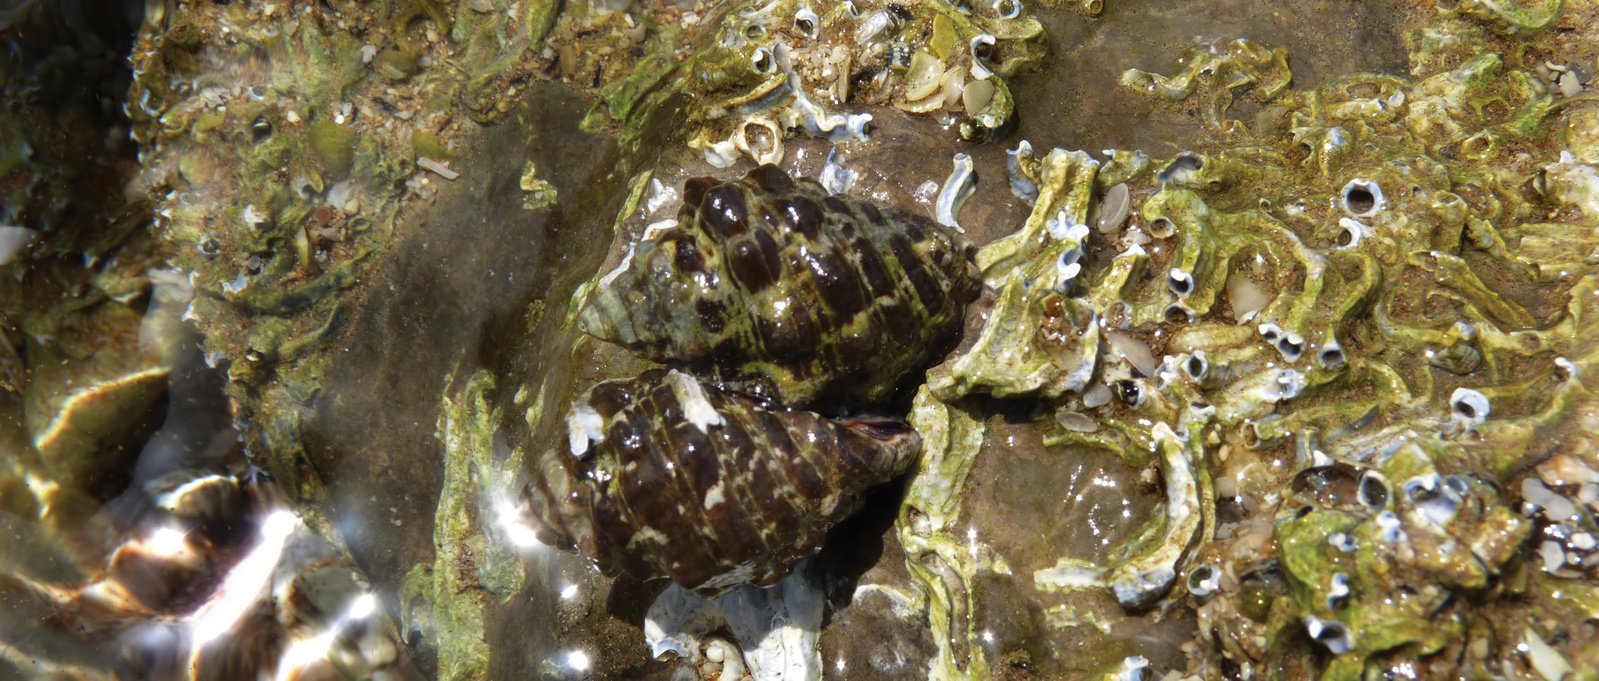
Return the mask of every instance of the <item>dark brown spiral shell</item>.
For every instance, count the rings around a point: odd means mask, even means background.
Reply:
[[[686,587],[710,594],[744,583],[773,584],[796,561],[818,550],[828,530],[859,507],[863,491],[901,474],[917,455],[920,440],[912,429],[896,421],[869,419],[834,421],[810,412],[768,410],[752,399],[714,388],[676,370],[651,370],[636,379],[600,382],[568,412],[571,451],[549,454],[547,472],[530,483],[527,496],[543,542],[565,548],[576,548],[609,574],[626,573],[641,579],[665,576]]]
[[[981,290],[972,248],[962,238],[928,219],[830,195],[815,181],[794,178],[767,164],[732,182],[697,177],[686,182],[678,226],[639,244],[624,267],[604,280],[579,317],[585,331],[655,361],[686,366],[700,374],[724,380],[757,379],[786,404],[845,408],[882,402],[907,377],[950,347],[962,323],[964,308]]]

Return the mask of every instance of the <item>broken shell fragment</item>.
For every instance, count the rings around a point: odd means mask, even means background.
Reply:
[[[958,153],[953,156],[953,169],[945,181],[939,193],[936,204],[936,218],[939,224],[954,228],[958,231],[964,231],[958,223],[957,216],[960,208],[975,190],[976,178],[971,157],[964,153]]]
[[[825,191],[834,195],[846,193],[854,184],[858,177],[858,173],[854,170],[847,167],[840,161],[837,147],[830,149],[822,170],[819,174],[819,181]]]
[[[961,100],[965,113],[970,117],[975,117],[979,115],[986,109],[996,93],[996,88],[993,82],[986,80],[977,80],[966,84],[961,91]]]
[[[1089,433],[1095,432],[1099,427],[1098,423],[1092,418],[1079,412],[1066,410],[1056,411],[1056,420],[1062,427],[1074,432]]]
[[[1147,377],[1154,376],[1158,362],[1146,343],[1123,332],[1107,328],[1101,332],[1111,348],[1143,376]]]
[[[1226,284],[1226,292],[1228,301],[1236,321],[1242,323],[1250,320],[1272,300],[1272,296],[1246,274],[1240,271],[1235,271],[1229,275]]]
[[[942,78],[944,71],[943,64],[927,52],[917,51],[913,57],[905,76],[905,83],[904,97],[906,101],[915,102],[926,98],[938,91],[942,84]]]
[[[0,266],[11,264],[17,257],[34,239],[37,235],[36,231],[25,227],[9,226],[0,226]]]
[[[1007,173],[1011,191],[1018,198],[1029,203],[1035,202],[1038,197],[1039,189],[1033,177],[1029,173],[1029,168],[1036,168],[1037,160],[1034,155],[1033,148],[1027,140],[1021,140],[1015,149],[1007,150]]]
[[[1100,233],[1110,233],[1120,228],[1127,218],[1130,212],[1130,192],[1126,183],[1118,183],[1109,189],[1100,204],[1096,227]]]

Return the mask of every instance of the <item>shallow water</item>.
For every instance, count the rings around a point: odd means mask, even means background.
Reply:
[[[542,546],[507,553],[504,507],[515,504],[514,489],[486,491],[501,469],[533,468],[522,456],[565,455],[567,433],[560,416],[574,397],[599,380],[635,375],[647,365],[616,347],[588,340],[563,324],[579,285],[616,264],[645,225],[674,214],[674,203],[620,217],[631,177],[646,168],[667,188],[699,175],[728,176],[688,149],[669,115],[653,121],[638,152],[578,127],[594,96],[584,88],[543,80],[560,71],[554,65],[523,88],[500,121],[455,128],[452,181],[431,178],[438,194],[407,205],[346,296],[355,303],[329,318],[334,339],[322,363],[293,376],[289,397],[305,416],[285,426],[278,412],[260,413],[261,385],[228,366],[200,373],[198,350],[173,351],[166,395],[139,405],[106,438],[105,453],[70,507],[38,503],[51,462],[40,464],[18,391],[0,382],[2,529],[31,555],[7,558],[0,580],[0,677],[41,675],[57,666],[97,675],[130,661],[88,650],[70,632],[74,616],[112,633],[129,627],[66,608],[44,626],[29,620],[49,599],[31,581],[73,585],[99,574],[117,542],[139,540],[154,493],[136,486],[162,473],[248,469],[263,499],[229,522],[253,532],[266,509],[295,508],[305,563],[341,573],[382,614],[358,626],[327,614],[345,606],[332,597],[316,624],[400,641],[392,674],[500,678],[685,678],[687,667],[649,657],[640,623],[664,583],[603,578],[581,557]],[[1025,138],[1037,149],[1138,149],[1157,157],[1218,146],[1192,103],[1172,106],[1119,85],[1128,67],[1170,74],[1183,50],[1245,38],[1290,50],[1295,87],[1312,88],[1355,71],[1403,75],[1408,7],[1319,0],[1268,4],[1229,0],[1204,5],[1115,0],[1093,19],[1064,9],[1037,8],[1052,52],[1040,68],[1012,79],[1019,121],[1002,138],[979,146],[959,141],[951,121],[878,108],[871,142],[838,146],[842,163],[860,173],[851,196],[926,215],[933,209],[924,185],[943,181],[957,152],[973,155],[978,191],[958,215],[970,241],[980,246],[1018,229],[1031,208],[1006,187],[1005,150]],[[1065,557],[1097,562],[1161,511],[1162,481],[1148,461],[1125,461],[1106,451],[1042,444],[1047,415],[1020,401],[965,402],[989,428],[956,522],[973,547],[1003,557],[1004,569],[982,569],[965,584],[968,608],[957,613],[996,678],[1078,678],[1140,655],[1157,670],[1181,670],[1198,624],[1189,601],[1156,610],[1124,610],[1106,592],[1044,593],[1028,577]],[[826,678],[925,678],[940,645],[921,610],[893,597],[919,588],[894,527],[904,484],[876,491],[863,513],[837,528],[812,568],[830,603],[818,641]],[[74,272],[42,285],[42,264],[0,298],[6,312],[73,307],[73,291],[93,291],[69,240],[49,264]],[[496,378],[484,401],[495,412],[485,456],[467,461],[448,442],[452,424],[477,412],[448,409],[480,370]],[[796,137],[782,164],[795,173],[815,177],[833,143]],[[517,180],[530,162],[560,197],[553,207],[528,209]],[[108,158],[130,161],[121,120],[100,130],[84,123],[76,141],[110,139]],[[479,630],[487,662],[468,671],[449,666],[471,645],[450,638]],[[194,609],[138,615],[184,632]],[[1539,320],[1553,322],[1562,307],[1517,288],[1514,297],[1540,303]],[[9,343],[29,332],[36,344],[50,339],[8,318],[0,326]],[[174,449],[155,429],[164,421],[194,442]],[[1259,105],[1240,96],[1232,115],[1252,125]],[[131,297],[132,319],[158,307],[143,292]],[[125,257],[157,259],[148,243],[129,240]],[[976,305],[967,323],[967,347],[987,319]],[[133,578],[161,584],[186,575],[156,570]],[[260,475],[264,469],[299,487],[278,492]],[[251,629],[243,626],[224,640],[249,650]],[[204,574],[173,589],[201,589],[221,578]],[[77,220],[105,222],[112,208],[98,208]],[[111,355],[134,350],[130,340],[97,349]],[[35,364],[48,355],[34,347],[17,358]],[[208,320],[217,338],[244,336]],[[236,382],[226,397],[219,384],[229,370]],[[183,664],[148,666],[182,677]],[[198,173],[178,159],[172,174]],[[466,618],[439,604],[470,606]],[[50,376],[26,363],[19,375]],[[143,187],[124,170],[131,194]],[[906,398],[885,410],[906,412]],[[136,339],[139,324],[119,328]],[[245,447],[231,428],[250,434]]]
[[[1121,74],[1129,67],[1167,74],[1186,49],[1222,46],[1238,37],[1289,49],[1295,86],[1314,88],[1335,77],[1357,72],[1403,74],[1407,66],[1402,31],[1409,10],[1400,3],[1371,3],[1342,0],[1310,0],[1264,4],[1245,0],[1176,4],[1152,0],[1107,3],[1102,15],[1092,18],[1068,11],[1040,12],[1053,53],[1042,69],[1015,79],[1021,111],[1016,137],[1041,145],[1090,150],[1137,149],[1161,158],[1206,144],[1206,135],[1198,118],[1120,85]],[[1240,97],[1239,108],[1248,108],[1247,99]],[[1252,115],[1237,116],[1252,123]]]

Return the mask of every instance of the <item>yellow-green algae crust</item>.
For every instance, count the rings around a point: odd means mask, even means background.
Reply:
[[[1596,657],[1592,634],[1570,624],[1596,616],[1593,576],[1572,580],[1544,573],[1527,546],[1437,554],[1438,564],[1476,561],[1460,580],[1421,586],[1448,590],[1437,633],[1407,640],[1376,623],[1389,615],[1365,608],[1383,590],[1412,584],[1362,575],[1340,609],[1327,610],[1326,571],[1342,565],[1321,548],[1333,534],[1376,523],[1365,508],[1286,508],[1277,492],[1261,493],[1269,543],[1241,549],[1261,533],[1215,539],[1217,481],[1247,490],[1286,488],[1296,471],[1335,465],[1383,471],[1406,459],[1462,479],[1508,545],[1523,533],[1518,490],[1557,445],[1592,468],[1599,457],[1580,430],[1599,421],[1592,389],[1599,193],[1589,94],[1565,98],[1536,73],[1521,41],[1553,41],[1553,26],[1582,27],[1592,2],[1466,2],[1439,12],[1412,32],[1410,77],[1358,73],[1313,89],[1293,88],[1283,51],[1242,41],[1173,77],[1131,72],[1126,80],[1178,100],[1201,98],[1216,142],[1186,158],[1088,168],[1056,191],[1088,202],[1041,197],[1023,248],[989,251],[989,281],[1010,306],[980,331],[991,343],[934,371],[949,382],[919,395],[913,419],[929,444],[896,528],[921,594],[901,594],[905,603],[924,604],[940,650],[930,669],[938,677],[991,675],[973,620],[975,575],[1011,573],[1002,555],[972,548],[957,534],[965,487],[985,431],[969,393],[1025,398],[1094,420],[1092,432],[1063,417],[1053,446],[1096,445],[1140,465],[1192,466],[1192,493],[1176,485],[1161,516],[1097,570],[1138,563],[1137,575],[1156,574],[1158,609],[1197,606],[1215,644],[1195,647],[1190,674],[1217,677],[1222,658],[1267,678],[1317,673],[1347,678],[1407,664],[1437,673],[1479,674],[1526,663],[1517,643],[1559,640],[1572,665]],[[160,16],[134,60],[144,71],[130,106],[137,133],[156,161],[165,230],[207,300],[196,308],[214,351],[235,359],[236,394],[269,404],[261,441],[298,497],[316,496],[318,484],[293,468],[298,407],[319,389],[320,368],[301,359],[337,329],[342,296],[398,211],[397,179],[418,177],[415,156],[436,151],[408,131],[395,139],[333,134],[324,122],[374,86],[429,79],[419,57],[436,39],[511,41],[521,61],[472,62],[472,86],[407,101],[436,116],[464,101],[473,118],[498,109],[478,99],[525,75],[528,50],[582,11],[556,16],[548,2],[518,12],[450,18],[431,4],[377,4],[370,10],[390,23],[366,74],[360,45],[338,39],[336,19],[307,6],[282,34],[242,37],[233,56],[276,55],[271,101],[296,101],[295,115],[252,108],[253,91],[210,91],[236,105],[220,116],[204,89],[169,93],[160,74],[191,72],[224,42],[189,11]],[[774,79],[664,85],[643,75],[606,93],[605,111],[631,135],[652,97],[712,92],[712,105],[781,89]],[[333,216],[305,194],[327,195],[348,163],[356,191],[333,212],[366,219],[324,262],[304,223]],[[947,59],[971,33],[954,13],[910,2],[928,54]],[[1095,197],[1118,181],[1132,186],[1135,222],[1120,233],[1081,232]],[[1308,616],[1350,625],[1354,646],[1341,655],[1306,638]],[[1148,346],[1162,362],[1149,375],[1116,358],[1109,331]],[[1185,594],[1183,577],[1201,559],[1221,566],[1220,591],[1203,599]],[[646,65],[677,63],[680,33],[666,29]],[[471,477],[455,469],[439,517],[462,514],[459,492]],[[1044,381],[982,359],[989,351],[1044,370]],[[1464,413],[1454,397],[1459,388],[1477,391],[1493,408]],[[1242,311],[1242,279],[1270,296],[1264,308]],[[458,670],[476,669],[473,627],[467,626]],[[226,289],[253,255],[266,276]],[[1082,249],[1079,271],[1067,278],[1057,263],[1072,246]],[[1353,562],[1399,561],[1368,541]],[[558,411],[544,399],[561,392],[547,383],[528,412]],[[749,64],[706,50],[724,75]],[[206,17],[255,11],[236,4],[205,6]],[[1345,191],[1357,179],[1383,188],[1382,198]],[[1054,282],[1029,289],[1016,273],[1053,274]],[[749,130],[743,123],[703,138],[708,146]],[[266,197],[266,206],[223,204],[216,197]],[[450,594],[423,571],[416,589]],[[1245,91],[1259,104],[1247,114],[1232,109]],[[1174,511],[1192,508],[1177,532],[1167,531]],[[1047,223],[1054,218],[1075,245],[1053,238]],[[439,543],[468,534],[445,522]],[[1283,461],[1275,474],[1240,462]],[[1037,42],[1022,35],[1019,67]],[[744,120],[705,110],[719,126]],[[1064,343],[1076,363],[1048,355]],[[254,139],[260,113],[273,132]],[[494,25],[502,15],[522,22],[506,30]]]
[[[437,647],[440,679],[474,679],[487,677],[491,650],[484,632],[489,609],[513,597],[523,586],[525,566],[504,539],[493,532],[493,519],[485,516],[508,503],[513,478],[520,467],[521,453],[495,448],[494,434],[496,419],[486,396],[495,388],[491,374],[481,370],[460,383],[455,394],[444,397],[437,429],[445,464],[434,529],[434,556],[432,564],[419,564],[406,575],[402,586],[403,622],[421,628]]]
[[[983,423],[965,412],[967,395],[1025,396],[1092,422],[1063,418],[1048,444],[1099,447],[1145,465],[1157,454],[1167,493],[1165,510],[1098,564],[1072,559],[1032,575],[1040,590],[1108,588],[1127,607],[1196,607],[1214,642],[1192,647],[1188,674],[1209,678],[1230,664],[1268,678],[1361,678],[1399,668],[1468,676],[1556,663],[1530,658],[1525,640],[1560,641],[1556,654],[1584,675],[1599,643],[1581,623],[1593,615],[1595,580],[1548,573],[1532,550],[1547,523],[1518,490],[1553,453],[1599,464],[1582,428],[1598,406],[1591,385],[1599,344],[1591,320],[1599,308],[1599,202],[1590,134],[1594,95],[1566,96],[1495,51],[1519,38],[1488,38],[1479,28],[1528,37],[1555,23],[1560,4],[1463,3],[1419,28],[1412,55],[1416,78],[1354,73],[1312,90],[1293,88],[1284,51],[1239,40],[1224,52],[1195,52],[1176,76],[1129,71],[1125,83],[1171,100],[1200,97],[1218,143],[1113,179],[1131,183],[1135,218],[1124,230],[1077,230],[1110,183],[1094,183],[1097,160],[1058,150],[1022,169],[1041,187],[1033,214],[1019,233],[988,245],[979,255],[995,305],[975,344],[933,371],[911,417],[929,445],[912,483],[898,527],[939,643],[936,677],[987,677],[982,643],[965,621],[975,576],[1004,562],[996,555],[971,565],[955,526]],[[1216,480],[1260,495],[1262,521],[1215,533]],[[1384,481],[1382,503],[1363,506],[1353,488],[1289,494],[1337,469]],[[1149,372],[1119,360],[1108,332],[1148,346],[1158,362]],[[1188,590],[1182,577],[1201,564],[1220,570],[1217,586]],[[1235,96],[1249,91],[1260,101],[1255,121],[1234,120]],[[1077,247],[1082,268],[1060,277],[1063,252]],[[1463,59],[1437,59],[1441,46],[1469,55]],[[1246,462],[1274,460],[1289,465],[1263,469]],[[1572,501],[1591,517],[1591,502]]]

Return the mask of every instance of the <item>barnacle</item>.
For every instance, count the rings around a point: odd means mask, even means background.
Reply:
[[[898,388],[902,380],[947,348],[961,324],[965,304],[976,296],[978,284],[967,247],[958,236],[923,218],[828,194],[811,179],[794,179],[774,166],[762,166],[738,180],[721,183],[705,178],[687,181],[677,226],[637,244],[621,267],[601,278],[579,320],[586,331],[656,361],[681,363],[727,379],[757,378],[788,404],[860,405],[881,402]]]
[[[680,585],[711,594],[744,583],[773,584],[798,560],[817,550],[826,531],[858,508],[864,491],[897,475],[913,462],[920,443],[916,433],[898,422],[879,419],[830,420],[808,411],[773,411],[746,397],[716,389],[676,370],[652,370],[635,379],[600,382],[570,408],[567,417],[570,452],[554,452],[545,458],[549,472],[530,483],[526,493],[535,516],[542,520],[541,540],[552,545],[577,548],[607,572],[646,578],[669,576]]]

